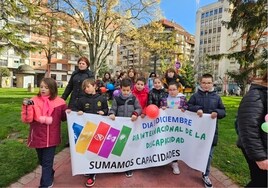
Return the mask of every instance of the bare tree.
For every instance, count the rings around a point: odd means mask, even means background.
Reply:
[[[70,20],[69,16],[58,11],[57,2],[55,1],[51,1],[47,3],[40,3],[38,6],[38,10],[35,15],[31,20],[31,33],[36,35],[34,43],[36,43],[35,47],[45,54],[47,61],[46,73],[45,77],[49,77],[51,76],[50,72],[52,59],[53,55],[59,53],[63,54],[74,53],[74,52],[79,53],[78,48],[74,42],[72,42],[71,37],[74,32],[71,30],[70,25],[71,20]]]
[[[140,24],[144,24],[147,22],[151,22],[155,15],[159,7],[159,0],[91,0],[93,1],[86,0],[82,0],[78,1],[74,0],[59,0],[59,6],[60,11],[64,12],[72,17],[87,42],[89,49],[89,53],[91,65],[90,67],[92,71],[95,71],[95,75],[97,75],[99,70],[101,67],[103,62],[111,52],[114,46],[119,42],[120,38],[120,34],[128,31],[132,28]]]

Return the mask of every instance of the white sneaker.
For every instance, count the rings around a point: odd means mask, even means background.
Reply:
[[[208,176],[202,175],[202,179],[206,188],[213,188],[211,181]]]
[[[172,162],[172,166],[171,164],[173,170],[173,174],[177,174],[176,175],[180,174],[180,170],[177,162]]]

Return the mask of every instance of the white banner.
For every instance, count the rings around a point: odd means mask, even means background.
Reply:
[[[90,114],[77,115],[74,111],[67,115],[69,137],[72,168],[72,174],[75,175],[79,174],[117,172],[122,172],[135,169],[140,169],[158,166],[165,165],[175,160],[182,160],[189,166],[194,169],[204,172],[206,168],[208,158],[215,131],[216,119],[211,119],[209,114],[204,114],[202,118],[199,117],[194,113],[187,111],[183,113],[179,110],[169,109],[164,110],[160,109],[159,117],[153,120],[146,117],[143,119],[139,117],[137,121],[133,122],[129,118],[123,117],[117,117],[114,121],[105,116]]]

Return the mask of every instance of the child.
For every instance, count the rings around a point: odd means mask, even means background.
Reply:
[[[61,140],[61,121],[66,121],[66,116],[65,111],[67,107],[65,101],[61,98],[57,96],[58,92],[56,83],[54,79],[50,78],[43,78],[40,84],[39,93],[34,97],[30,99],[24,99],[22,109],[21,117],[23,122],[30,124],[30,130],[28,140],[28,147],[35,148],[39,159],[39,163],[42,167],[42,173],[40,183],[40,187],[53,187],[54,173],[53,164],[55,153],[56,146],[60,144]]]
[[[196,112],[199,117],[202,117],[203,113],[206,113],[211,114],[212,119],[216,118],[221,119],[225,117],[225,108],[220,97],[216,93],[213,86],[213,78],[211,74],[204,74],[201,78],[200,82],[200,86],[198,87],[198,91],[191,96],[188,102],[189,107],[188,108],[189,111]],[[202,174],[202,178],[205,185],[205,187],[212,187],[212,184],[209,178],[210,168],[214,147],[217,143],[218,135],[218,126],[216,123],[216,128],[214,137],[210,152],[206,170],[205,174]]]
[[[153,89],[149,92],[148,101],[148,105],[153,104],[154,104],[160,108],[162,105],[163,99],[167,98],[168,94],[164,91],[166,90],[164,89],[160,78],[156,77],[153,80],[153,85],[154,85]]]
[[[122,79],[120,87],[121,88],[121,92],[119,96],[115,96],[113,100],[111,110],[110,108],[109,115],[110,119],[114,120],[115,118],[115,116],[124,117],[131,117],[132,122],[133,121],[137,120],[138,116],[140,115],[142,110],[138,100],[137,99],[131,92],[131,87],[132,83],[130,79],[129,78],[126,78]],[[132,171],[128,171],[124,173],[127,175],[125,176],[129,177],[133,176],[133,172]]]
[[[167,108],[176,109],[180,109],[184,112],[187,108],[187,101],[185,95],[184,96],[181,92],[180,94],[178,88],[178,83],[174,82],[170,82],[168,86],[168,92],[169,94],[167,98],[163,99],[162,110],[163,108],[163,110]],[[176,175],[180,174],[180,170],[177,161],[173,161],[171,167],[172,165],[173,173],[173,174],[177,174]]]
[[[140,77],[138,78],[137,78],[136,82],[132,91],[133,95],[137,98],[141,106],[142,110],[142,112],[141,117],[144,118],[146,113],[145,114],[146,105],[147,107],[148,95],[148,89],[149,88],[145,87],[146,79],[144,77]]]
[[[89,113],[103,115],[107,115],[108,113],[108,109],[107,98],[103,95],[100,94],[96,92],[97,86],[97,84],[94,79],[87,79],[83,81],[82,86],[82,90],[83,90],[85,94],[83,97],[79,98],[73,110],[78,111],[78,115],[82,115],[84,113]],[[96,174],[85,174],[85,176],[89,176],[89,177],[86,183],[86,187],[90,187],[94,185],[95,184]],[[67,109],[67,113],[71,112]]]

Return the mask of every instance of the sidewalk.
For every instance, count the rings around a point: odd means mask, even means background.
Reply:
[[[150,168],[141,170],[135,170],[133,175],[131,178],[127,178],[124,173],[120,173],[102,174],[96,176],[96,182],[94,187],[204,187],[203,183],[201,179],[201,172],[194,170],[190,168],[184,163],[180,161],[179,165],[181,173],[180,175],[173,175],[172,170],[170,165],[159,167]],[[69,148],[65,148],[65,149],[56,155],[54,164],[55,174],[54,184],[53,188],[62,187],[73,187],[77,188],[81,187],[85,187],[84,184],[86,182],[87,178],[82,175],[72,176],[71,173],[71,162]],[[21,178],[15,183],[10,185],[9,188],[24,188],[38,187],[39,185],[41,168],[40,169],[40,165],[37,169]],[[210,178],[213,184],[213,187],[231,187],[238,188],[239,186],[235,184],[227,177],[221,172],[215,168],[211,167],[211,173]]]

